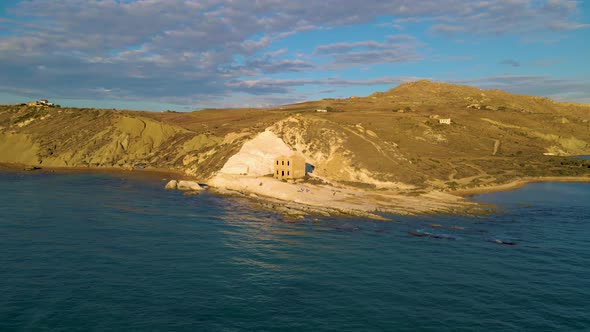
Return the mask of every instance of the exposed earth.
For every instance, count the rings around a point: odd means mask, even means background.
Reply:
[[[188,113],[59,108],[54,107],[0,106],[0,162],[41,167],[160,169],[176,172],[221,190],[232,190],[264,199],[265,204],[278,199],[275,205],[302,212],[316,206],[316,212],[349,211],[408,213],[455,212],[470,208],[473,204],[453,194],[472,192],[541,178],[590,180],[590,161],[569,157],[577,155],[590,155],[590,105],[555,102],[547,98],[514,95],[498,90],[482,90],[474,87],[419,81],[365,97],[320,100],[266,109],[247,109],[201,110]],[[314,169],[306,179],[298,183],[281,182],[272,178],[272,161],[286,151],[297,151]],[[235,169],[247,169],[248,175],[238,175]],[[440,123],[442,119],[451,119],[451,124]],[[329,112],[315,112],[318,108]]]

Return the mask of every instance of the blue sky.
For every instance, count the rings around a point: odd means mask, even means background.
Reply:
[[[1,0],[0,9],[0,103],[14,103],[43,98],[71,106],[187,111],[207,107],[250,107],[276,105],[314,99],[359,96],[389,89],[403,82],[423,79],[501,89],[516,93],[545,96],[558,100],[590,103],[590,2],[564,0],[363,0],[288,0],[63,0]]]

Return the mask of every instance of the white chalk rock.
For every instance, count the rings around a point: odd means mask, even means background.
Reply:
[[[176,180],[171,180],[166,184],[165,189],[174,190],[176,190],[178,186],[178,181]]]
[[[249,167],[245,164],[235,163],[230,165],[223,168],[223,173],[227,174],[242,175],[248,175],[249,171]]]
[[[192,191],[199,191],[204,190],[198,183],[194,181],[190,181],[180,180],[177,184],[177,189],[179,190]]]
[[[221,174],[260,176],[271,174],[274,172],[274,163],[275,159],[281,156],[289,156],[294,153],[285,143],[282,139],[272,132],[268,130],[259,134],[253,139],[245,143],[239,152],[231,157],[229,159],[220,171]]]

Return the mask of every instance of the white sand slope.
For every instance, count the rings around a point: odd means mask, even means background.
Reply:
[[[297,204],[353,214],[379,211],[400,214],[425,213],[447,211],[454,207],[464,205],[462,198],[446,194],[413,196],[401,195],[399,191],[373,191],[326,184],[322,185],[307,183],[289,183],[277,180],[266,175],[272,174],[274,170],[274,160],[281,155],[290,155],[294,153],[285,143],[272,132],[267,130],[246,143],[236,155],[232,156],[220,171],[207,184],[219,189],[236,191],[248,195],[255,195],[261,198],[265,197],[279,200],[287,204]]]
[[[267,130],[261,133],[254,138],[244,144],[239,152],[230,158],[219,172],[221,174],[247,175],[250,176],[262,176],[272,174],[274,170],[273,164],[275,159],[283,155],[288,156],[294,153],[284,142],[272,132]]]

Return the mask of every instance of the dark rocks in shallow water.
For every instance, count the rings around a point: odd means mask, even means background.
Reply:
[[[444,234],[429,234],[429,237],[437,239],[454,240],[455,240],[455,238],[451,236]]]
[[[465,234],[476,234],[474,235],[480,234],[484,234],[489,232],[487,230],[479,229],[469,229],[467,230],[463,230],[462,233]]]
[[[23,169],[26,171],[31,171],[40,170],[41,168],[42,167],[34,166],[28,166]]]
[[[491,239],[487,241],[489,242],[503,245],[507,245],[511,246],[516,245],[516,243],[511,241],[507,241],[498,239]]]
[[[345,225],[336,226],[335,228],[340,231],[345,231],[350,232],[359,231],[360,229],[360,227],[356,225],[344,224]]]
[[[426,232],[419,232],[421,231],[413,232],[411,231],[407,234],[416,237],[424,237],[436,239],[455,240],[456,240],[456,238],[445,234],[437,234]]]

